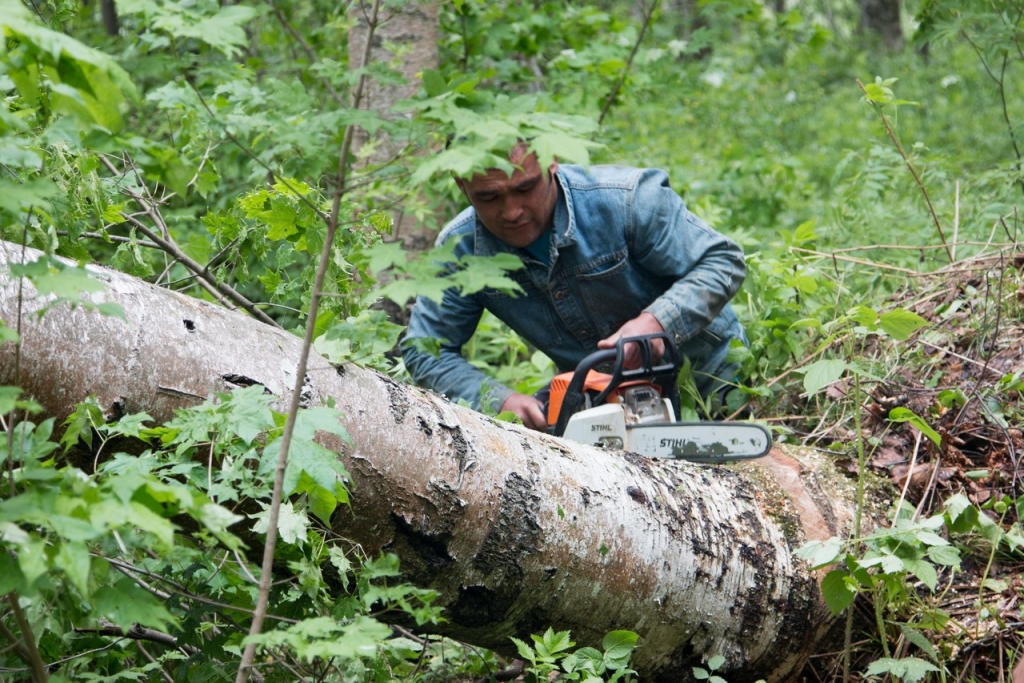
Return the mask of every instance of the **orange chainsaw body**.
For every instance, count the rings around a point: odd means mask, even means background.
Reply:
[[[555,376],[550,384],[550,389],[547,418],[549,426],[553,426],[557,423],[566,391],[575,372],[571,371]],[[583,392],[588,393],[593,392],[595,395],[605,390],[612,379],[612,375],[590,370],[584,381]],[[620,393],[627,388],[645,385],[652,387],[660,394],[660,390],[656,384],[642,380],[622,382],[609,393],[604,402],[614,404],[620,402]]]

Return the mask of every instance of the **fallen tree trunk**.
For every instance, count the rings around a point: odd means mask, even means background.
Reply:
[[[646,680],[685,680],[702,657],[722,654],[728,663],[720,672],[733,682],[763,678],[775,682],[795,673],[831,622],[815,578],[791,552],[806,540],[844,532],[853,512],[851,486],[812,456],[799,462],[777,450],[757,463],[728,468],[695,465],[602,451],[494,421],[376,373],[353,366],[335,367],[315,356],[305,379],[303,405],[314,406],[333,397],[355,444],[341,451],[355,488],[351,510],[336,512],[334,526],[371,554],[384,549],[398,554],[409,581],[438,591],[448,621],[442,632],[473,644],[507,647],[510,634],[525,637],[548,626],[570,630],[580,644],[599,642],[607,630],[631,629],[643,637],[633,661]],[[46,303],[26,285],[21,305],[20,384],[55,417],[63,418],[78,401],[93,393],[110,416],[143,411],[162,421],[175,410],[237,385],[263,384],[286,405],[293,384],[300,339],[239,314],[157,288],[115,271],[92,268],[108,289],[92,299],[120,303],[128,321],[62,305],[39,317],[32,313]],[[0,283],[0,315],[13,328],[19,312],[19,283],[6,275]],[[15,383],[15,346],[7,344],[0,354],[0,384]],[[0,245],[5,260],[20,260],[20,246]]]

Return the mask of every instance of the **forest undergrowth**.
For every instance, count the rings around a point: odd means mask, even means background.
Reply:
[[[906,47],[886,48],[858,30],[859,3],[700,2],[689,15],[672,3],[443,2],[436,23],[436,62],[416,71],[399,116],[362,107],[372,84],[400,85],[408,46],[376,40],[394,51],[363,69],[351,69],[350,32],[377,29],[377,13],[410,5],[396,0],[345,6],[312,0],[227,4],[204,0],[78,3],[0,0],[0,226],[3,238],[42,249],[48,258],[17,272],[71,306],[89,306],[89,276],[55,257],[102,263],[312,338],[323,355],[406,378],[394,349],[403,320],[380,310],[400,311],[413,295],[459,287],[507,286],[506,263],[467,261],[459,275],[445,279],[438,251],[418,260],[401,248],[411,218],[424,244],[462,204],[449,176],[502,163],[509,143],[528,137],[551,159],[664,167],[689,208],[745,247],[748,277],[734,303],[751,340],[741,356],[744,395],[779,440],[824,450],[855,478],[887,482],[893,503],[889,528],[806,548],[830,606],[853,616],[835,646],[812,657],[802,679],[999,682],[1024,680],[1024,490],[1021,452],[1024,447],[1024,249],[1021,245],[1023,10],[1014,2],[905,2]],[[626,678],[634,638],[624,631],[570,660],[571,635],[552,631],[518,644],[519,660],[377,622],[379,614],[400,612],[418,624],[441,618],[429,592],[403,583],[395,557],[370,558],[329,533],[330,514],[349,500],[343,466],[311,439],[319,425],[339,426],[327,413],[275,413],[260,391],[242,389],[157,426],[137,414],[112,423],[88,400],[62,426],[45,419],[14,386],[1,388],[7,492],[0,522],[0,666],[17,680],[231,680],[244,649],[261,648],[265,680],[540,680],[547,676]],[[551,362],[490,317],[465,350],[471,362],[528,394],[551,378]],[[238,520],[223,505],[246,505],[260,530],[283,537],[270,612],[288,626],[246,638],[254,603],[272,594],[227,527]],[[283,432],[297,424],[300,454],[322,465],[270,486]],[[181,638],[155,656],[122,634],[138,627]],[[127,437],[148,440],[144,458],[115,452]],[[167,505],[201,531],[177,534]],[[16,344],[17,321],[4,321],[0,341]],[[473,131],[445,150],[445,138],[457,126]],[[721,662],[712,657],[696,677],[714,678]],[[362,148],[353,141],[359,128],[372,134]]]

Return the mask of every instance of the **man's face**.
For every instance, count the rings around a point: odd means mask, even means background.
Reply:
[[[525,247],[542,235],[551,223],[557,198],[557,184],[553,176],[557,168],[557,161],[545,170],[541,168],[534,154],[524,155],[522,151],[516,149],[509,159],[517,168],[510,177],[500,169],[492,169],[468,179],[455,179],[458,185],[470,202],[486,229],[500,240],[514,247]]]

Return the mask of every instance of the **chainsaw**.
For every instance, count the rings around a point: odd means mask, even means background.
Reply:
[[[584,358],[573,371],[557,375],[551,382],[547,411],[549,431],[553,435],[604,448],[630,451],[649,457],[679,459],[703,463],[718,463],[756,458],[768,454],[772,444],[771,435],[765,427],[753,423],[720,421],[692,422],[676,422],[679,406],[679,394],[676,381],[680,366],[678,351],[666,333],[619,339],[615,348],[596,351]],[[624,368],[626,344],[638,344],[641,360],[639,367],[631,369]],[[653,342],[659,339],[664,342],[664,354],[655,362]],[[610,373],[597,372],[595,368],[611,364]]]

